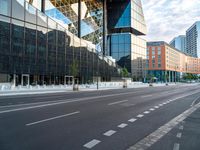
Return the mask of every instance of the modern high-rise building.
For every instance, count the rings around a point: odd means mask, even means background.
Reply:
[[[93,81],[94,77],[101,77],[101,80],[108,81],[113,77],[120,77],[120,68],[125,67],[134,75],[142,77],[144,64],[143,61],[146,57],[146,42],[137,36],[146,34],[146,29],[142,9],[141,0],[61,0],[0,0],[0,82],[11,82],[24,85],[31,84],[66,84],[74,76],[71,70],[72,64],[76,63],[78,71],[76,78],[82,83]]]
[[[186,32],[186,47],[187,53],[192,55],[192,56],[200,58],[200,21],[198,21],[194,23]]]
[[[122,67],[126,67],[133,77],[134,78],[138,80],[144,78],[145,74],[144,70],[145,66],[146,52],[146,41],[139,36],[141,36],[146,34],[146,26],[144,17],[143,13],[141,0],[112,0],[107,2],[107,18],[108,16],[107,25],[108,40],[107,43],[108,47],[108,51],[112,57],[116,59],[117,63]]]
[[[186,53],[186,36],[184,35],[179,35],[179,36],[174,38],[170,43],[170,45],[183,52]]]

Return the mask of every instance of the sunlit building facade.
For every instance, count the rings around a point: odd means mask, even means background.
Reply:
[[[121,0],[110,1],[102,0],[0,0],[0,82],[12,82],[15,84],[27,85],[32,84],[66,84],[74,76],[71,70],[72,63],[78,63],[78,72],[75,76],[80,83],[92,82],[95,77],[100,77],[102,81],[109,81],[113,78],[120,78],[120,68],[126,67],[131,74],[138,77],[143,77],[143,71],[144,67],[143,58],[147,58],[144,49],[146,49],[146,42],[137,36],[146,34],[146,26],[144,20],[142,9],[142,5],[140,0],[129,0],[125,2]]]
[[[131,74],[131,76],[137,80],[141,80],[144,78],[145,74],[144,70],[145,66],[146,52],[146,41],[140,37],[146,34],[146,26],[144,17],[143,13],[141,0],[129,0],[125,1],[119,0],[111,0],[113,1],[108,1],[107,6],[108,28],[107,26],[108,39],[107,43],[108,47],[108,51],[112,57],[116,59],[117,63],[122,67],[125,67]]]
[[[157,77],[155,78],[159,81],[165,81],[174,82],[180,80],[183,76],[183,74],[187,73],[196,74],[200,74],[200,58],[197,58],[187,54],[173,47],[165,42],[161,41],[158,42],[147,42],[147,56],[146,69],[148,73],[147,74],[147,79],[149,75],[150,76]]]

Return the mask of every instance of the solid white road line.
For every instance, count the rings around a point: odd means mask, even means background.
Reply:
[[[114,103],[110,103],[107,105],[113,105],[123,103],[129,101],[127,100],[121,100],[123,101],[112,102]]]
[[[29,126],[41,123],[53,120],[65,117],[73,115],[80,113],[80,111],[76,111],[76,112],[69,113],[67,114],[54,117],[42,120],[30,123],[26,124],[26,126]]]
[[[141,118],[145,115],[140,114],[136,116],[139,118]]]
[[[127,125],[127,124],[123,123],[117,126],[120,128],[124,128],[129,125]]]
[[[101,141],[94,139],[93,140],[89,142],[84,145],[83,146],[89,149],[93,148],[95,146],[101,142]]]
[[[128,148],[127,150],[139,149],[146,150],[154,144],[164,136],[168,133],[180,123],[188,117],[194,112],[198,109],[200,108],[200,101],[199,103],[188,109],[165,124],[150,134],[136,143],[136,144]],[[174,146],[174,150],[179,150],[179,145],[177,142]]]
[[[177,133],[177,137],[176,135],[177,138],[181,138],[182,134],[183,133]]]
[[[88,97],[80,98],[70,99],[60,100],[56,102],[45,104],[43,104],[35,106],[31,106],[20,108],[11,109],[7,110],[0,111],[0,114],[5,113],[13,112],[18,111],[31,109],[40,108],[51,106],[63,104],[78,102],[83,101],[87,101],[95,99],[103,98],[107,97],[111,97],[119,95],[123,95],[135,93],[136,93],[140,92],[138,91],[134,92],[128,92],[113,94],[104,95],[98,96]]]
[[[106,132],[102,135],[109,136],[110,136],[116,133],[116,131],[112,130],[110,130]]]
[[[148,111],[146,111],[142,113],[146,114],[149,114],[151,112]]]
[[[179,150],[180,144],[179,143],[175,143],[173,149],[174,150]]]
[[[196,102],[200,97],[198,97],[192,102],[191,107],[194,106],[194,105]]]
[[[133,118],[131,119],[128,120],[128,121],[133,123],[134,122],[138,119]]]
[[[141,98],[152,97],[152,95],[151,95],[145,95],[140,97],[143,97]]]

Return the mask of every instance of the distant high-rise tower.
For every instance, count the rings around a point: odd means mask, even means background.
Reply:
[[[186,31],[186,47],[187,53],[188,53],[195,57],[199,57],[200,59],[200,21],[196,22]]]
[[[170,43],[170,45],[181,51],[186,53],[186,36],[184,35],[179,35],[179,36],[174,38]]]

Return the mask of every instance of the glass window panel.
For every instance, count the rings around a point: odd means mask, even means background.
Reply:
[[[126,35],[122,34],[120,35],[119,36],[119,43],[125,43],[125,40],[124,42],[125,38],[125,36]]]
[[[21,57],[23,52],[24,35],[24,22],[13,19],[12,20],[12,24],[13,22],[12,27],[12,53],[15,55],[17,55]]]
[[[112,39],[111,37],[112,43],[118,43],[118,36],[116,35],[112,35]]]
[[[48,28],[55,29],[56,29],[57,23],[51,19],[49,17],[48,20]]]
[[[24,20],[24,1],[22,0],[13,0],[12,3],[12,17],[15,18],[19,19]]]
[[[11,0],[0,0],[0,14],[1,14],[5,15],[10,16],[11,8]]]
[[[38,25],[40,25],[46,27],[47,27],[47,16],[41,12],[39,11],[37,11],[38,15],[37,20]]]
[[[118,53],[118,44],[112,44],[112,53]]]
[[[26,55],[30,55],[34,56],[36,49],[36,25],[31,24],[27,23],[26,22],[25,35],[25,53]]]
[[[124,44],[125,47],[124,48],[125,52],[129,52],[130,54],[131,45],[129,44]]]
[[[36,24],[36,8],[31,5],[27,3],[26,4],[26,21],[29,22]]]
[[[10,35],[10,18],[2,16],[0,16],[0,36],[5,36],[9,37]]]
[[[119,52],[124,52],[124,44],[119,44]]]

